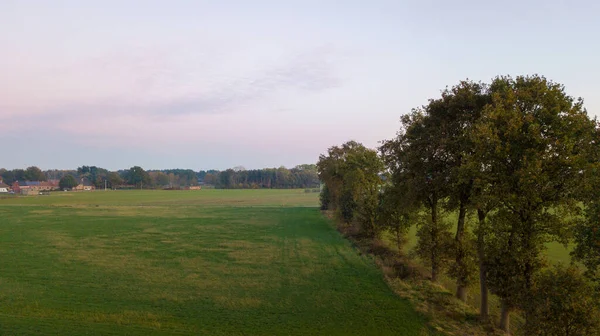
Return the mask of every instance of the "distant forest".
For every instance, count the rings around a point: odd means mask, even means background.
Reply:
[[[23,169],[8,170],[0,167],[0,179],[5,183],[10,185],[17,181],[37,181],[60,180],[68,176],[72,176],[78,181],[82,181],[93,185],[97,188],[137,188],[176,189],[188,186],[204,185],[222,189],[297,188],[314,188],[319,186],[319,181],[315,164],[303,164],[290,169],[284,167],[247,170],[240,166],[222,171],[214,170],[206,170],[196,171],[188,169],[145,170],[137,165],[125,170],[112,171],[94,166],[82,166],[74,170],[49,170],[43,171],[39,168],[34,166]]]

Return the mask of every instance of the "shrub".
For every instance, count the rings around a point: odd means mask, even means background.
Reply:
[[[600,331],[600,303],[598,299],[598,293],[594,290],[594,286],[585,278],[580,270],[574,266],[566,267],[559,265],[542,272],[537,276],[535,285],[531,293],[530,299],[523,302],[523,308],[527,320],[524,330],[524,334],[541,336],[560,335],[570,336],[597,335]]]

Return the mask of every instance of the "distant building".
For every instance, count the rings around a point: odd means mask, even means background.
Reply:
[[[12,190],[16,193],[25,194],[30,195],[37,194],[42,191],[48,191],[59,190],[58,181],[56,180],[51,180],[49,181],[15,181],[12,186]]]
[[[200,186],[190,186],[185,189],[189,190],[200,190],[203,188]]]
[[[8,185],[1,182],[0,183],[0,193],[8,193],[10,190],[11,189]]]
[[[72,188],[73,191],[90,191],[95,190],[95,186],[87,179],[85,178],[84,177],[76,187]]]
[[[21,188],[20,193],[21,195],[30,196],[35,195],[39,195],[40,193],[40,191],[34,189],[28,188]]]

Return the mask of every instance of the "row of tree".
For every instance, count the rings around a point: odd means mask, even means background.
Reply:
[[[43,171],[37,167],[32,166],[25,169],[21,169],[7,170],[3,168],[0,168],[0,178],[5,182],[3,183],[11,184],[15,181],[19,180],[36,181],[46,181],[47,178]]]
[[[33,181],[62,180],[61,188],[68,188],[72,185],[77,185],[82,179],[91,183],[97,188],[116,188],[124,186],[129,186],[151,188],[176,188],[201,184],[213,185],[217,188],[235,189],[240,188],[312,188],[320,186],[315,164],[312,164],[298,165],[290,170],[284,167],[255,170],[246,170],[242,167],[237,167],[223,171],[212,170],[196,172],[190,169],[145,170],[137,165],[126,170],[121,170],[112,172],[106,169],[94,166],[82,166],[74,170],[49,170],[45,172],[34,166],[26,169],[16,169],[12,170],[0,169],[0,177],[6,184],[11,184],[15,181]]]
[[[436,281],[443,271],[456,280],[456,296],[465,302],[468,288],[479,282],[481,295],[480,316],[488,320],[488,290],[501,299],[500,327],[508,332],[511,311],[520,310],[525,318],[524,332],[529,335],[590,335],[599,331],[598,273],[600,262],[600,180],[597,173],[600,165],[600,135],[597,122],[589,118],[581,100],[567,96],[563,86],[539,76],[515,77],[497,77],[489,84],[466,81],[443,91],[440,97],[402,117],[402,127],[395,138],[383,142],[378,153],[352,141],[332,148],[319,158],[318,173],[325,186],[321,195],[322,208],[333,210],[347,223],[357,223],[365,236],[374,237],[387,229],[395,234],[400,248],[410,226],[418,225],[415,254],[430,267],[431,281]],[[546,242],[577,243],[572,257],[586,265],[586,278],[575,265],[548,268],[545,256]]]
[[[318,187],[320,183],[317,174],[316,165],[312,164],[306,164],[290,169],[284,167],[276,168],[270,168],[258,170],[229,169],[225,171],[209,174],[206,175],[204,179],[205,183],[214,184],[217,188],[232,189],[238,189],[275,188],[279,189],[296,188],[313,188]]]

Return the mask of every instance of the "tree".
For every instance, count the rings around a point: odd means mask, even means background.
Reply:
[[[486,241],[490,230],[489,222],[487,219],[488,214],[497,207],[498,203],[494,195],[489,192],[490,186],[486,179],[485,173],[480,165],[471,170],[477,172],[474,180],[474,187],[472,203],[477,212],[477,227],[475,228],[476,240],[476,247],[477,259],[479,270],[480,298],[480,318],[484,321],[488,319],[489,315],[489,303],[488,296],[489,292],[488,287],[486,262],[488,254]]]
[[[124,182],[120,175],[116,172],[110,172],[107,176],[107,180],[111,188],[113,188],[113,189],[120,185],[122,185]]]
[[[524,334],[535,336],[575,336],[596,335],[600,334],[600,303],[598,299],[598,293],[590,282],[584,278],[580,270],[573,266],[566,267],[559,265],[537,274],[530,298],[526,303],[524,308],[528,317],[528,322],[525,327]]]
[[[427,210],[429,219],[419,220],[418,243],[416,251],[431,268],[431,280],[436,283],[440,271],[444,266],[446,260],[448,244],[447,240],[449,225],[443,223],[440,214],[449,194],[449,156],[443,150],[443,139],[439,135],[440,118],[430,118],[431,111],[443,107],[441,100],[431,100],[428,105],[402,117],[402,128],[395,139],[384,142],[380,149],[384,160],[391,175],[391,182],[395,185],[406,185],[410,192],[403,197],[411,197],[417,202],[422,204]]]
[[[442,219],[439,212],[436,217],[425,215],[418,215],[417,222],[418,229],[416,234],[417,238],[417,243],[414,250],[415,254],[423,261],[423,263],[431,268],[431,282],[437,282],[438,278],[439,272],[444,269],[452,258],[453,241],[451,231],[450,233],[451,224],[447,221]]]
[[[574,259],[582,263],[586,268],[586,275],[600,286],[600,203],[596,197],[585,202],[585,215],[583,219],[577,223],[575,231],[575,247],[571,254]],[[598,193],[599,186],[595,184],[595,193]]]
[[[321,198],[326,201],[327,207],[332,210],[336,210],[339,217],[346,223],[351,223],[357,218],[362,233],[370,237],[375,236],[379,230],[376,221],[379,188],[382,183],[380,175],[383,169],[383,163],[378,156],[376,151],[367,148],[361,144],[354,141],[349,141],[340,146],[334,146],[328,149],[328,155],[321,155],[317,164],[320,179],[324,182],[326,188],[323,188]]]
[[[413,201],[410,197],[405,197],[407,190],[397,185],[388,185],[380,195],[380,199],[378,213],[378,217],[380,224],[383,228],[392,232],[395,238],[398,251],[402,254],[404,245],[409,230],[413,223],[412,219],[416,216],[417,208]]]
[[[204,177],[204,183],[208,185],[215,185],[217,181],[217,175],[213,173],[207,173]]]
[[[107,181],[108,174],[109,174],[108,170],[94,166],[82,166],[77,168],[77,175],[81,178],[85,178],[90,181],[96,188],[100,188],[104,187],[105,181]]]
[[[344,184],[343,193],[344,199],[351,198],[350,202],[355,213],[347,216],[349,223],[355,215],[362,233],[368,237],[375,237],[381,229],[378,225],[377,220],[377,214],[379,199],[379,189],[382,183],[380,175],[383,170],[383,163],[375,150],[368,149],[361,144],[358,144],[348,151],[345,160],[342,164],[341,169],[343,176]]]
[[[2,178],[4,183],[9,184],[9,185],[16,181],[17,179],[13,170],[6,170],[0,175]]]
[[[327,188],[328,198],[328,210],[337,210],[340,205],[340,198],[342,193],[343,181],[343,174],[341,170],[341,166],[345,158],[346,152],[350,150],[354,146],[359,144],[355,142],[347,142],[341,147],[333,146],[328,149],[327,155],[320,155],[317,165],[319,179],[324,183]]]
[[[475,148],[471,135],[474,127],[481,117],[484,107],[488,104],[490,99],[487,89],[487,85],[466,80],[451,88],[443,91],[441,99],[432,102],[427,110],[429,117],[438,121],[429,124],[435,126],[434,132],[440,144],[440,151],[447,157],[448,180],[444,181],[449,185],[447,191],[449,197],[447,207],[452,210],[458,210],[456,230],[454,245],[454,262],[451,266],[451,276],[457,280],[456,297],[466,302],[467,287],[474,282],[474,274],[476,270],[473,263],[474,253],[473,245],[467,238],[467,227],[465,219],[468,211],[473,205],[473,196],[476,178],[478,174],[478,166],[472,164]]]
[[[536,274],[544,264],[541,254],[547,241],[565,241],[579,210],[576,201],[576,192],[581,186],[581,172],[586,168],[589,151],[594,141],[596,122],[589,119],[580,99],[576,100],[565,94],[564,87],[539,76],[495,78],[490,87],[492,101],[485,109],[473,132],[475,147],[480,156],[480,165],[486,168],[490,185],[489,192],[497,198],[499,209],[490,219],[492,223],[488,243],[490,254],[485,266],[488,270],[490,289],[502,299],[501,328],[508,332],[510,311],[527,300]]]
[[[79,184],[78,183],[74,176],[70,175],[64,175],[59,181],[59,185],[60,189],[71,189],[77,186]]]
[[[14,181],[20,181],[27,180],[25,172],[25,170],[21,169],[15,169],[12,171],[13,175]]]
[[[153,175],[154,184],[158,186],[163,187],[169,185],[169,176],[166,174],[162,172],[154,172]]]
[[[588,168],[583,171],[583,180],[584,186],[581,190],[581,197],[584,207],[584,216],[581,220],[577,222],[574,233],[574,237],[575,247],[571,253],[574,260],[581,262],[585,267],[585,273],[591,280],[595,281],[600,290],[600,173],[600,134],[600,130],[597,131],[594,149],[590,153]]]
[[[138,166],[134,166],[129,169],[126,174],[126,179],[128,184],[130,184],[138,186],[142,188],[144,184],[148,186],[150,185],[151,181],[150,177],[146,171],[142,168]]]
[[[234,177],[235,171],[232,169],[227,169],[219,174],[218,186],[221,188],[227,189],[234,188],[235,182]]]
[[[46,181],[47,179],[45,175],[41,170],[41,169],[35,166],[31,166],[26,169],[24,175],[25,180],[32,181]]]
[[[324,185],[321,191],[319,196],[320,202],[320,209],[323,210],[327,210],[329,209],[331,200],[329,192],[327,185]]]

